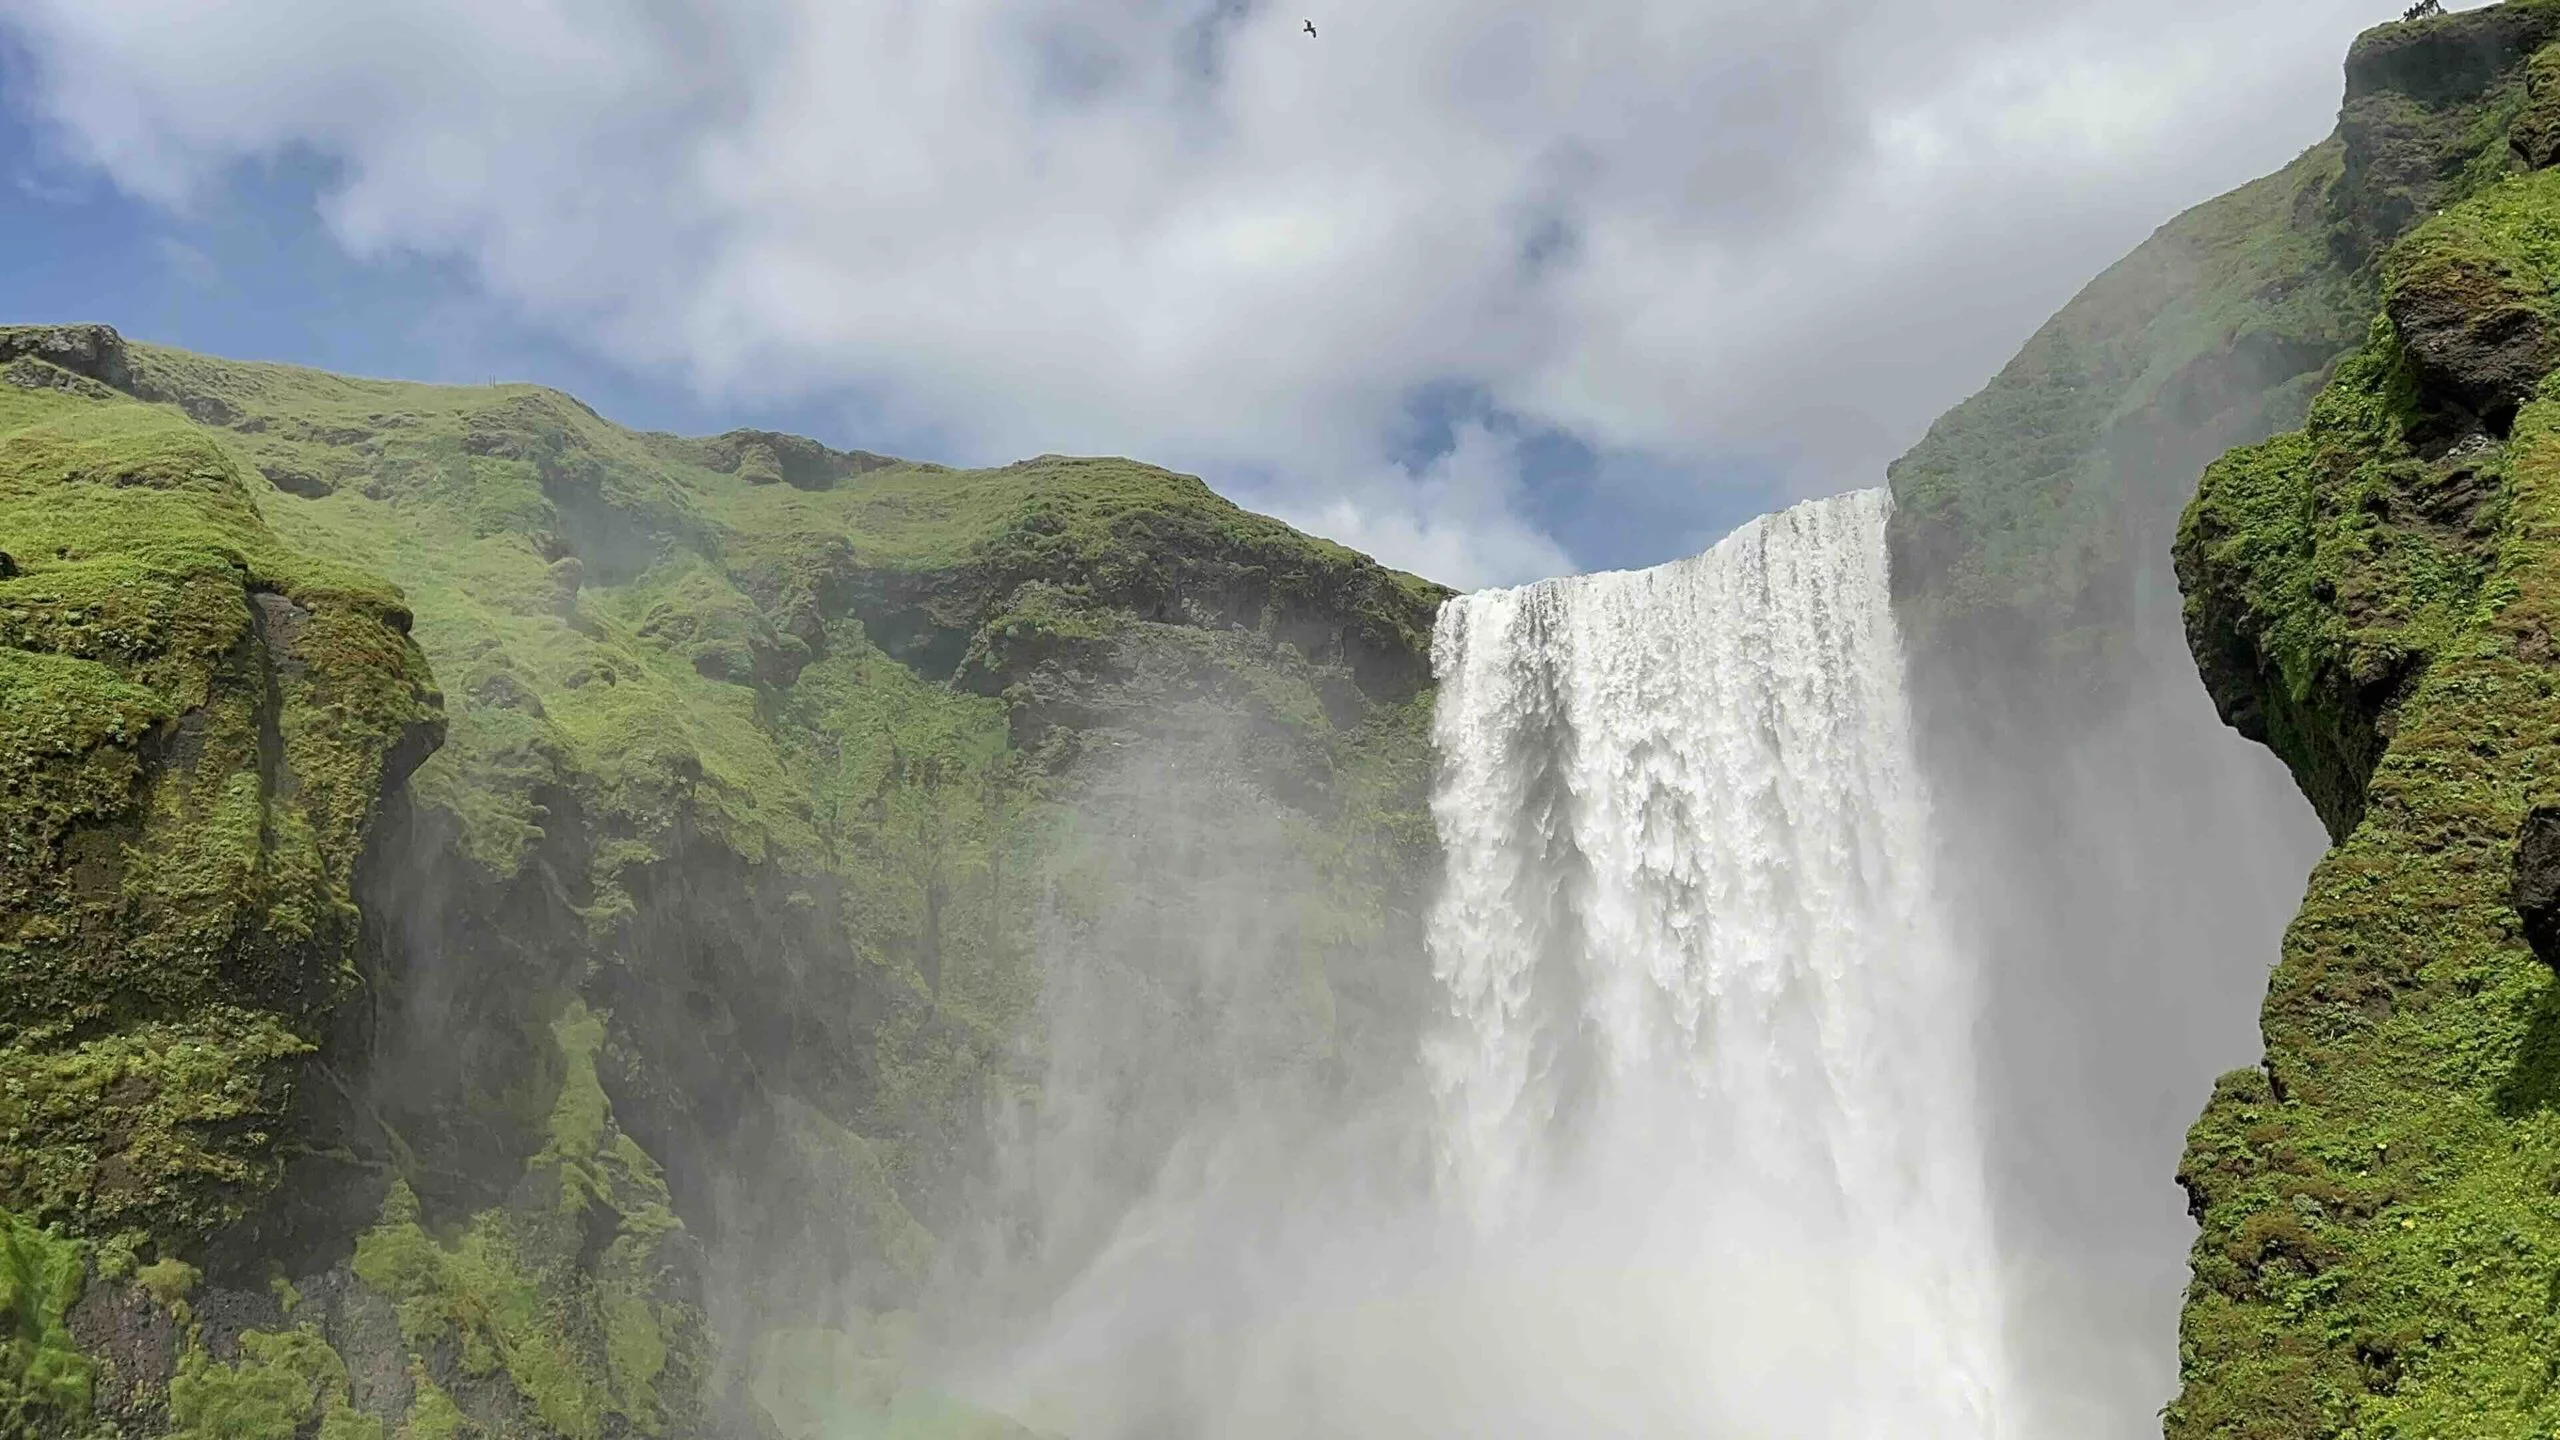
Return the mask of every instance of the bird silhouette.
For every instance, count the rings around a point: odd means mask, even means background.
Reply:
[[[1310,19],[1304,22],[1304,31],[1312,38],[1316,36],[1317,32]]]

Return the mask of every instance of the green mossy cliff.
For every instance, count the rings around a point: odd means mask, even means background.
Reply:
[[[2150,812],[2148,795],[2204,753],[2186,721],[2143,700],[2168,682],[2153,632],[2179,629],[2222,719],[2281,756],[2333,841],[2285,938],[2260,1016],[2266,1063],[2222,1078],[2188,1139],[2178,1173],[2199,1226],[2181,1329],[2179,1394],[2163,1415],[2171,1437],[2547,1436],[2560,1411],[2560,1003],[2545,956],[2560,958],[2560,687],[2550,629],[2560,585],[2560,301],[2560,4],[2511,2],[2376,27],[2352,47],[2338,131],[2284,170],[2182,215],[2090,286],[1893,469],[1896,604],[1910,643],[1923,748],[1956,816],[1990,853],[1999,897],[2056,896],[1996,939],[1992,964],[2026,996],[2025,1025],[2051,1026],[2057,1006],[2028,984],[2067,960],[2072,993],[2102,992],[2101,959],[2120,931],[2146,994],[2177,913],[2222,914],[2247,898],[2230,889],[2231,842],[2206,834],[2214,871],[2179,868],[2197,825],[2256,836],[2254,809],[2217,790]],[[2111,1013],[2084,1031],[2090,1044],[2139,1027]],[[2096,884],[2084,877],[2088,853],[2117,857]]]
[[[202,1238],[274,1181],[270,1139],[293,1066],[356,985],[354,871],[382,795],[424,757],[442,727],[436,697],[397,592],[359,573],[305,557],[277,539],[221,450],[182,419],[135,407],[65,407],[0,395],[0,528],[11,558],[0,566],[0,826],[0,1081],[8,1146],[0,1150],[0,1182],[23,1213],[95,1232]]]
[[[2182,1392],[2165,1414],[2171,1437],[2542,1436],[2560,1421],[2560,987],[2528,939],[2553,901],[2534,817],[2560,795],[2560,288],[2560,115],[2560,45],[2532,53],[2523,88],[2468,193],[2421,219],[2380,258],[2377,316],[2312,405],[2304,428],[2230,453],[2206,472],[2175,544],[2189,641],[2223,717],[2286,761],[2334,840],[2285,939],[2263,1012],[2264,1067],[2225,1076],[2191,1135],[2180,1175],[2201,1226],[2182,1329]],[[2541,35],[2560,33],[2549,7],[2509,5]]]
[[[2514,1],[2373,27],[2348,51],[2336,130],[2280,171],[2181,214],[2082,291],[1979,393],[1949,413],[1891,471],[1894,599],[1909,650],[1917,737],[1947,825],[1967,838],[1947,873],[1986,969],[1987,1106],[2005,1245],[2062,1272],[2093,1255],[2091,1290],[2115,1283],[2106,1267],[2186,1238],[2154,1187],[2182,1151],[2176,1110],[2135,1096],[2130,1079],[2197,1087],[2250,1049],[2243,1015],[2321,835],[2299,821],[2281,774],[2238,749],[2193,685],[2199,658],[2223,718],[2274,744],[2332,834],[2352,837],[2392,738],[2391,707],[2497,589],[2519,402],[2541,375],[2546,296],[2516,209],[2560,144],[2548,43],[2560,34],[2560,4]],[[2277,1282],[2295,1221],[2328,1246],[2346,1211],[2274,1218],[2189,1155],[2187,1170],[2205,1225],[2173,1434],[2310,1435],[2354,1410],[2360,1352],[2374,1376],[2405,1374],[2426,1342],[2398,1336],[2403,1324],[2454,1324],[2456,1290],[2378,1307],[2353,1288],[2375,1273],[2322,1248],[2304,1289]],[[2168,1318],[2147,1297],[2174,1280],[2165,1270],[2081,1321],[2068,1291],[2020,1327],[2023,1362],[2124,1412],[2155,1403],[2167,1357],[2135,1356],[2146,1378],[2131,1384],[2045,1337],[2104,1326],[2154,1336]],[[2379,1192],[2353,1171],[2386,1153],[2395,1185],[2445,1171],[2401,1069],[2375,1064],[2370,1095],[2404,1112],[2348,1156],[2316,1125],[2272,1166],[2344,1166],[2359,1199],[2287,1191],[2284,1204],[2366,1206]],[[2320,968],[2288,958],[2264,1024],[2277,1084],[2318,1085],[2287,1070],[2322,1026],[2417,1026],[2410,995],[2375,990],[2310,1025],[2289,997]],[[2221,1143],[2280,1122],[2264,1077],[2226,1081],[2205,1129]],[[2345,437],[2423,413],[2435,417],[2386,480]],[[2512,1034],[2454,1027],[2419,1062],[2485,1066]],[[2313,917],[2350,874],[2333,855],[2314,886]],[[2339,1060],[2320,1083],[2363,1086],[2358,1063]],[[2248,557],[2317,550],[2323,560],[2261,566]],[[2299,1362],[2299,1392],[2254,1379]],[[2234,446],[2185,524],[2198,476]],[[2378,957],[2396,918],[2346,953]]]
[[[1174,781],[1129,772],[1126,756],[1152,755],[1224,818],[1190,853],[1254,836],[1253,866],[1288,865],[1321,900],[1256,922],[1272,993],[1250,1062],[1218,1055],[1203,1084],[1253,1063],[1340,1094],[1373,1080],[1413,1003],[1414,904],[1433,846],[1423,804],[1428,628],[1444,591],[1226,504],[1195,479],[1123,461],[1052,457],[964,472],[747,431],[706,440],[624,431],[554,391],[386,383],[181,354],[77,326],[0,329],[0,1370],[0,1435],[379,1436],[812,1435],[818,1412],[771,1369],[807,1348],[876,1351],[952,1252],[944,1226],[1020,1214],[989,1198],[988,1118],[1036,1108],[1049,1067],[1043,987],[1097,933],[1151,1004],[1201,1004],[1185,949],[1222,920],[1147,891],[1150,804]],[[1005,1426],[900,1386],[889,1361],[870,1423],[993,1434]],[[1092,913],[1093,875],[1123,875],[1133,919]]]

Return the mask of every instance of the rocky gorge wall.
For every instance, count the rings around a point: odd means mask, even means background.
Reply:
[[[2545,1434],[2560,1414],[2551,1355],[2560,1314],[2560,1145],[2552,965],[2548,831],[2560,713],[2551,631],[2560,576],[2560,345],[2552,287],[2560,278],[2560,177],[2549,137],[2560,122],[2560,46],[2534,52],[2499,178],[2420,220],[2382,259],[2379,314],[2313,405],[2304,428],[2228,454],[2206,473],[2176,542],[2189,636],[2221,714],[2285,761],[2334,841],[2285,940],[2262,1015],[2265,1064],[2224,1077],[2193,1133],[2179,1174],[2201,1226],[2182,1334],[2183,1391],[2166,1416],[2171,1436]]]
[[[925,1282],[984,1247],[1057,1245],[990,1166],[1004,1116],[1042,1125],[1045,937],[1082,926],[1076,877],[1101,868],[1142,907],[1182,904],[1119,854],[1150,822],[1118,759],[1140,749],[1215,791],[1231,827],[1261,825],[1253,866],[1298,868],[1327,900],[1270,931],[1251,961],[1294,996],[1281,1039],[1216,1071],[1282,1070],[1326,1094],[1365,1084],[1409,996],[1376,954],[1416,944],[1411,909],[1432,844],[1422,811],[1424,640],[1442,591],[1224,504],[1194,480],[1123,462],[1047,457],[998,471],[950,472],[748,431],[703,442],[623,431],[552,391],[391,385],[135,346],[99,326],[0,330],[0,813],[0,962],[10,979],[0,1025],[0,1433],[49,1436],[813,1435],[824,1419],[788,1391],[814,1356],[841,1405],[890,1406]],[[1197,1006],[1196,932],[1158,916],[1111,939],[1143,1000]],[[1134,1126],[1134,1168],[1173,1137]]]
[[[2190,993],[2232,1010],[2276,953],[2258,1016],[2264,1059],[2218,1080],[2176,1166],[2195,1236],[2164,1423],[2171,1437],[2538,1435],[2552,1427],[2555,1221],[2550,1045],[2553,834],[2549,616],[2554,343],[2560,6],[2519,1],[2379,26],[2352,47],[2338,132],[2290,168],[2182,216],[2093,285],[1896,468],[1896,585],[1913,648],[1923,746],[1958,819],[1992,859],[1974,894],[2015,1014],[2064,1038],[2015,1050],[2039,1094],[2097,1054],[2164,1035],[2214,1022],[2201,1007],[2174,1026],[2119,1004],[2082,1028],[2071,999],[2107,996],[2119,952],[2141,962],[2127,994]],[[2010,1102],[2006,1126],[2023,1153],[2066,1158],[2104,1106],[2042,1108],[2033,1095]],[[2208,733],[2218,722],[2267,747],[2320,828],[2315,839],[2266,822],[2282,802]],[[2108,1202],[2028,1179],[2007,1231],[2068,1233]],[[2151,1144],[2156,1115],[2098,1128],[2092,1173],[2153,1183],[2154,1160],[2102,1152]],[[2211,712],[2185,713],[2146,698],[2179,694],[2199,671]],[[2289,904],[2297,862],[2312,870],[2298,913]]]

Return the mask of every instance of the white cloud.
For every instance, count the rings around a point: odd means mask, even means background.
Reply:
[[[1370,553],[1397,556],[1401,565],[1461,589],[1567,572],[1574,566],[1562,547],[1520,517],[1523,483],[1517,443],[1474,420],[1454,426],[1450,448],[1420,467],[1388,466],[1367,477],[1371,483],[1309,504],[1283,491],[1268,503],[1278,517]],[[1363,497],[1390,496],[1385,506]]]
[[[353,251],[457,256],[528,315],[634,365],[672,369],[708,392],[776,400],[861,390],[903,428],[950,436],[969,461],[1061,450],[1130,452],[1220,476],[1269,474],[1264,503],[1404,564],[1450,578],[1514,580],[1572,563],[1524,518],[1515,459],[1482,432],[1420,471],[1388,462],[1401,404],[1423,383],[1472,385],[1524,420],[1683,466],[1738,453],[1798,455],[1797,493],[1862,484],[2084,280],[2176,209],[2279,163],[2327,129],[2345,42],[2373,14],[2344,0],[1850,0],[1810,7],[1709,0],[1404,0],[1313,14],[1206,0],[647,0],[226,0],[0,0],[0,17],[37,62],[29,104],[126,189],[176,207],[237,161],[308,149],[340,165],[324,214]]]

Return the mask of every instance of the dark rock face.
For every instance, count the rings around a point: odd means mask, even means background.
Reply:
[[[2379,26],[2362,34],[2351,48],[2346,64],[2346,98],[2350,102],[2381,92],[2397,93],[2424,104],[2449,104],[2483,92],[2519,66],[2560,27],[2560,19],[2538,6],[2504,5],[2434,19],[2431,23]]]
[[[2378,497],[2387,508],[2386,519],[2402,519],[2430,527],[2442,536],[2475,543],[2487,540],[2494,526],[2501,481],[2497,463],[2502,457],[2494,440],[2484,434],[2472,434],[2423,467],[2409,473],[2399,494]]]
[[[28,357],[118,390],[131,390],[133,381],[124,341],[112,327],[87,323],[83,325],[14,327],[0,328],[0,363]]]
[[[271,462],[260,467],[261,475],[278,489],[304,498],[317,499],[334,494],[335,484],[305,468],[279,462]]]
[[[2349,54],[2339,133],[2346,147],[2344,174],[2328,199],[2340,260],[2360,266],[2416,222],[2442,205],[2476,150],[2475,126],[2512,84],[2528,58],[2560,28],[2560,16],[2543,7],[2501,5],[2371,30],[2359,39]]]
[[[546,713],[538,695],[517,676],[507,671],[495,671],[473,682],[469,688],[470,697],[482,704],[497,708],[516,710],[539,719]]]
[[[2401,274],[2385,304],[2427,395],[2468,410],[2491,430],[2503,435],[2522,401],[2560,356],[2560,346],[2541,286],[2486,256],[2435,256]]]
[[[108,1361],[91,1402],[96,1412],[140,1434],[152,1434],[166,1427],[166,1388],[174,1374],[183,1336],[168,1309],[155,1304],[140,1286],[92,1282],[66,1316],[67,1325],[84,1352]]]
[[[844,480],[896,464],[892,458],[862,451],[841,452],[804,437],[759,430],[736,430],[700,443],[703,456],[710,467],[760,484],[782,482],[803,490],[827,490]]]
[[[2545,805],[2531,809],[2517,833],[2512,876],[2512,896],[2515,909],[2523,922],[2525,937],[2536,955],[2549,965],[2560,970],[2560,807]]]
[[[116,392],[101,383],[33,356],[22,355],[0,366],[0,382],[24,390],[57,390],[95,400],[111,398]]]

